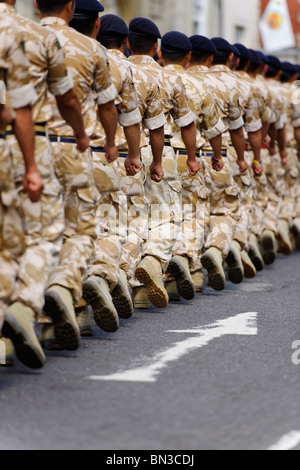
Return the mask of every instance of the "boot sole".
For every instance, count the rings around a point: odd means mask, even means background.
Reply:
[[[168,267],[168,271],[175,279],[177,285],[177,289],[179,296],[186,300],[190,300],[194,299],[196,294],[194,285],[192,280],[190,280],[186,274],[177,263],[173,260],[171,260]]]
[[[229,252],[228,256],[226,260],[228,267],[228,277],[230,281],[234,284],[240,284],[243,282],[244,278],[244,273],[234,255],[232,252]]]
[[[150,308],[150,303],[136,303],[135,301],[134,305],[134,309],[139,310],[149,310]]]
[[[170,303],[171,302],[180,302],[181,298],[181,296],[179,294],[175,293],[169,293],[168,295]]]
[[[130,319],[133,315],[133,305],[131,301],[125,293],[121,287],[117,286],[114,290],[112,294],[112,297],[113,303],[116,309],[118,314],[121,319]]]
[[[276,259],[276,250],[274,244],[273,238],[271,237],[263,237],[262,241],[263,253],[263,258],[266,265],[273,265]]]
[[[135,272],[136,277],[139,281],[141,283],[145,286],[149,300],[155,307],[160,308],[166,308],[168,305],[168,297],[162,289],[155,283],[145,268],[138,267]]]
[[[55,335],[56,342],[60,345],[63,350],[74,351],[78,349],[80,345],[80,336],[79,331],[67,315],[66,309],[59,296],[54,293],[46,294],[45,299],[44,313],[52,319]]]
[[[213,260],[209,257],[204,255],[201,260],[203,267],[207,270],[208,274],[208,283],[210,287],[217,291],[221,291],[225,290],[226,284],[225,280],[221,273],[219,271],[217,266],[215,265]]]
[[[243,262],[244,272],[244,277],[247,279],[251,279],[255,278],[257,273],[254,271],[252,267],[245,262],[244,264]]]
[[[258,256],[255,251],[256,250],[250,249],[249,254],[250,258],[254,265],[257,271],[260,272],[264,270],[264,264],[263,259]]]
[[[291,230],[291,232],[295,240],[296,248],[299,252],[300,250],[300,233],[298,229],[296,228],[298,227],[293,226]]]
[[[81,337],[93,337],[93,332],[92,328],[88,327],[80,327],[80,333]]]
[[[98,287],[91,283],[85,283],[83,286],[83,299],[92,307],[95,321],[98,327],[104,331],[110,333],[115,333],[119,328],[119,319],[116,312],[107,306],[105,299],[100,296],[97,288]]]
[[[2,331],[3,336],[11,340],[14,346],[16,354],[21,363],[30,368],[35,370],[39,370],[43,367],[45,363],[45,359],[31,342],[27,335],[25,330],[15,323],[15,319],[11,316],[9,314],[5,314],[5,321],[3,326]]]

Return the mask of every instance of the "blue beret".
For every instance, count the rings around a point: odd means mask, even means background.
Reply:
[[[233,52],[233,49],[231,44],[223,38],[215,37],[216,38],[212,38],[211,40],[215,47],[216,47],[217,51],[221,51],[231,53]]]
[[[161,48],[163,52],[188,52],[192,50],[192,45],[188,37],[184,34],[179,32],[173,31],[171,31],[164,35],[161,42]]]
[[[156,39],[161,39],[161,34],[158,28],[155,23],[148,19],[141,17],[137,17],[132,20],[129,25],[129,29],[130,33],[132,33],[145,36],[150,36]]]
[[[263,62],[269,65],[269,61],[266,55],[261,51],[255,51],[261,58]]]
[[[232,46],[232,50],[235,56],[239,58],[241,57],[240,54],[239,50],[233,45]]]
[[[217,51],[214,45],[211,40],[203,36],[197,35],[195,35],[189,38],[189,39],[192,45],[192,51],[195,53],[202,53],[217,54]]]
[[[129,36],[129,30],[124,20],[116,15],[108,14],[101,17],[101,21],[100,36],[103,35],[110,35],[117,34],[123,36]]]
[[[238,43],[233,46],[239,51],[240,55],[240,57],[248,60],[250,59],[250,55],[249,50],[243,45]]]
[[[263,64],[264,62],[263,58],[258,54],[255,50],[249,49],[250,59],[252,64],[255,65],[259,66]]]
[[[283,62],[282,65],[282,70],[290,74],[294,74],[298,73],[297,67],[291,63],[287,62]]]
[[[86,12],[95,13],[102,12],[104,11],[104,7],[102,6],[98,0],[76,0],[75,4],[76,6],[76,10],[81,10]]]
[[[277,57],[270,55],[268,56],[267,56],[270,67],[271,66],[276,69],[281,70],[282,68],[281,62],[280,61]]]

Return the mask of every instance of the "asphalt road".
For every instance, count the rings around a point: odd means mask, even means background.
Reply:
[[[292,363],[293,344],[300,339],[300,253],[287,258],[280,257],[274,267],[267,269],[256,278],[237,287],[229,284],[225,293],[217,294],[208,288],[192,302],[173,303],[166,311],[137,312],[132,320],[123,323],[116,335],[105,334],[95,328],[95,337],[83,341],[81,348],[75,353],[49,353],[45,368],[39,372],[32,372],[18,363],[14,369],[0,369],[0,449],[88,449],[111,450],[267,450],[293,431],[300,431],[300,366]],[[196,334],[170,332],[174,330],[199,330],[197,338],[215,331],[216,323],[252,311],[257,321],[249,335],[225,334],[188,349]],[[167,359],[152,382],[139,382],[117,381],[109,378],[115,373],[150,365],[163,357]],[[187,349],[175,358],[173,345],[178,342]],[[290,445],[300,451],[300,438]],[[106,376],[106,380],[91,380],[91,376]]]

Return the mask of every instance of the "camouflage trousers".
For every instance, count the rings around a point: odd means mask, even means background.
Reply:
[[[202,160],[205,167],[205,180],[210,196],[210,217],[205,245],[206,250],[213,247],[219,249],[222,253],[224,259],[226,259],[232,244],[236,227],[241,215],[240,196],[240,190],[234,179],[231,164],[228,157],[224,158],[224,167],[219,173],[212,168],[212,162],[211,157],[206,157],[204,152]]]
[[[126,172],[124,166],[120,166],[121,188],[126,197],[127,207],[126,236],[125,242],[122,248],[122,251],[120,267],[126,272],[130,285],[133,287],[140,284],[135,279],[134,273],[137,266],[141,260],[143,245],[148,239],[149,228],[148,224],[149,208],[149,202],[145,194],[145,170],[144,166],[140,173],[133,177],[126,176]]]
[[[290,147],[286,150],[288,150],[288,163],[284,168],[285,174],[284,178],[286,187],[286,193],[283,199],[279,218],[287,221],[291,226],[295,215],[295,208],[297,199],[300,195],[299,190],[299,170],[298,163],[297,152],[294,148]]]
[[[35,159],[44,184],[43,192],[39,202],[33,204],[22,190],[22,181],[25,171],[22,154],[15,137],[11,135],[9,142],[12,152],[15,183],[19,193],[20,199],[19,213],[23,223],[25,242],[25,251],[18,261],[19,267],[16,285],[11,300],[21,302],[32,308],[40,316],[44,305],[44,294],[51,277],[57,265],[63,241],[63,234],[65,225],[63,199],[61,186],[55,174],[52,149],[49,139],[45,136],[36,136],[35,143]]]
[[[126,204],[126,197],[121,190],[119,167],[123,164],[123,159],[120,158],[115,162],[108,164],[105,158],[105,151],[100,149],[96,151],[94,148],[93,154],[94,176],[95,182],[99,195],[97,203],[96,216],[96,244],[94,256],[92,258],[87,271],[87,277],[97,275],[105,279],[113,290],[119,279],[119,269],[122,250],[122,246],[125,241],[126,236],[125,227],[127,211]]]
[[[265,171],[264,171],[260,177],[255,177],[254,182],[255,182],[254,199],[253,209],[251,215],[251,221],[250,228],[251,226],[251,231],[260,241],[263,231],[264,225],[264,221],[269,201],[269,185]],[[261,157],[263,163],[268,157],[269,153],[267,149],[261,149]]]
[[[282,202],[286,194],[286,187],[284,178],[285,174],[285,171],[282,166],[279,153],[273,156],[268,153],[263,155],[263,166],[268,182],[268,186],[269,200],[265,212],[263,222],[263,230],[270,230],[274,232],[277,237],[278,234],[278,220],[279,220]]]
[[[142,160],[145,166],[146,174],[145,194],[150,203],[149,222],[149,237],[143,247],[142,256],[152,256],[158,258],[162,264],[163,270],[166,270],[171,259],[174,245],[181,231],[182,217],[182,188],[177,169],[177,165],[175,153],[172,147],[165,146],[163,156],[163,162],[164,178],[162,182],[158,183],[151,180],[150,170],[150,166],[152,162],[152,153],[150,147],[142,148]]]
[[[250,151],[245,154],[245,159],[250,168],[243,173],[240,172],[237,164],[237,155],[233,148],[230,148],[229,152],[230,152],[234,177],[234,179],[240,189],[240,202],[241,206],[240,217],[235,229],[234,236],[234,240],[238,242],[243,250],[249,251],[249,236],[251,232],[251,217],[254,204],[255,182],[254,174],[251,167],[252,165],[253,155]]]
[[[22,221],[18,211],[20,200],[14,185],[12,169],[12,161],[8,146],[4,139],[0,139],[0,333],[2,326],[5,310],[11,303],[11,298],[15,288],[19,268],[18,259],[23,253],[25,248],[25,244]]]
[[[76,144],[58,142],[53,144],[56,172],[63,189],[65,222],[64,241],[56,269],[50,279],[49,286],[55,285],[59,285],[70,290],[75,301],[80,301],[82,294],[82,281],[95,250],[96,224],[96,208],[99,195],[94,183],[92,156],[89,149],[82,154],[78,152]]]
[[[201,268],[200,258],[204,244],[205,228],[209,222],[209,204],[208,191],[205,185],[204,166],[201,163],[201,168],[197,175],[192,176],[187,165],[187,154],[180,154],[178,150],[176,153],[178,172],[181,180],[182,188],[182,223],[181,230],[173,248],[173,255],[186,256],[189,258],[191,271],[195,271]]]

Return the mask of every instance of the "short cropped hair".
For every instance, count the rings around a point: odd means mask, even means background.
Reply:
[[[54,13],[61,12],[65,6],[67,4],[71,1],[69,0],[37,0],[37,3],[38,7],[42,12],[47,13]]]
[[[213,64],[216,65],[225,65],[228,61],[231,54],[231,52],[225,51],[218,51],[214,58]]]
[[[98,13],[94,13],[90,12],[92,13],[87,13],[83,15],[75,15],[69,25],[73,28],[77,30],[79,32],[85,35],[90,35],[93,31],[95,26],[95,22],[98,18]]]
[[[133,54],[148,54],[151,50],[156,42],[157,42],[157,38],[150,37],[134,33],[130,33],[129,39],[130,47],[131,50]]]
[[[112,32],[111,36],[101,35],[101,29],[100,32],[97,37],[97,39],[100,43],[103,46],[107,49],[119,49],[122,45],[125,39],[127,39],[127,36],[119,35],[115,33],[114,35]]]

